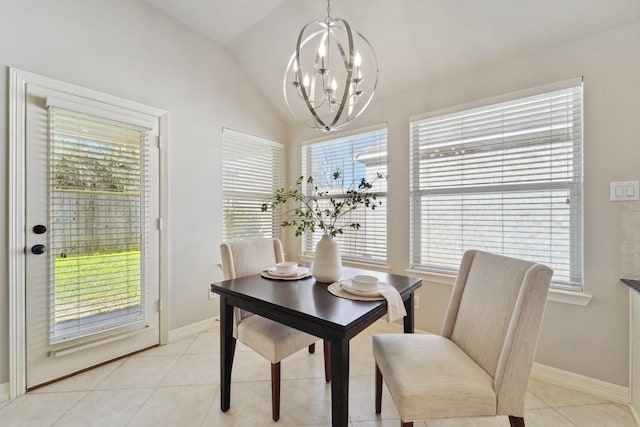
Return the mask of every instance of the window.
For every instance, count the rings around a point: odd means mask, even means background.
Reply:
[[[227,129],[223,129],[223,240],[228,240],[259,237],[280,237],[281,233],[280,220],[278,212],[261,212],[261,207],[265,200],[273,195],[274,190],[283,186],[283,148],[281,144]]]
[[[375,179],[378,173],[387,175],[387,128],[379,128],[367,130],[349,136],[304,143],[302,150],[302,170],[304,176],[313,176],[315,185],[323,191],[328,191],[330,195],[327,199],[354,187],[364,178],[371,182]],[[343,228],[344,234],[337,237],[343,259],[372,263],[387,264],[387,241],[386,237],[387,223],[387,180],[376,180],[372,191],[383,204],[377,209],[373,210],[361,208],[352,211],[347,220],[361,224],[360,230],[354,230],[348,227]],[[303,239],[303,250],[305,254],[312,254],[321,236],[321,232],[306,234]],[[332,174],[339,169],[344,179],[335,181]]]
[[[465,250],[478,249],[544,263],[554,269],[553,286],[582,291],[582,81],[564,82],[555,87],[530,92],[528,96],[449,114],[411,119],[411,266],[417,269],[455,271]]]
[[[51,278],[49,294],[54,296],[50,312],[50,343],[56,343],[145,319],[146,259],[146,235],[145,230],[149,193],[148,162],[148,129],[141,126],[56,107],[61,102],[48,97],[50,131],[49,150],[50,187],[49,194]]]

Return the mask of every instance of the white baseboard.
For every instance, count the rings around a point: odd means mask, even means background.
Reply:
[[[531,372],[531,377],[574,390],[582,392],[614,402],[628,405],[630,402],[630,393],[629,388],[584,376],[545,365],[534,363]]]
[[[9,399],[9,385],[11,385],[7,382],[5,383],[1,383],[0,386],[0,402],[8,401]]]
[[[174,342],[179,340],[211,329],[219,324],[219,318],[220,317],[216,316],[211,318],[169,331],[168,342]]]
[[[629,404],[628,406],[636,424],[640,426],[640,417],[633,406],[634,405]]]

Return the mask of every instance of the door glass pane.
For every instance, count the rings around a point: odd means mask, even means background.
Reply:
[[[50,176],[50,234],[49,257],[51,262],[50,287],[50,342],[54,343],[107,330],[144,319],[145,260],[144,239],[147,192],[146,163],[146,131],[136,126],[57,108],[49,108],[50,138],[49,168]]]

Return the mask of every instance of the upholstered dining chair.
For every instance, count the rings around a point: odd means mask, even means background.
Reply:
[[[271,362],[272,408],[272,417],[275,422],[279,419],[280,411],[280,382],[281,360],[308,346],[310,354],[315,351],[315,343],[319,338],[287,326],[243,310],[235,309],[234,314],[234,326],[233,337],[260,354]],[[225,280],[256,274],[284,260],[284,255],[280,239],[252,239],[221,243],[222,267]],[[328,383],[330,376],[328,342],[324,342],[325,378]]]
[[[375,413],[381,413],[382,383],[384,379],[401,419],[401,427],[413,426],[413,421],[425,419],[508,415],[511,426],[524,427],[524,403],[527,386],[552,273],[551,269],[543,265],[471,249],[464,254],[448,306],[441,336],[421,334],[397,334],[377,335],[373,336],[373,351],[376,367]]]

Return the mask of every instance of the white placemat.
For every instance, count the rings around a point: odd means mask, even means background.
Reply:
[[[387,302],[387,320],[390,322],[403,318],[407,314],[401,297],[398,291],[392,286],[382,282],[379,283],[379,293],[371,296],[357,295],[350,293],[342,287],[342,283],[349,281],[340,281],[331,284],[327,289],[334,295],[352,300],[367,301],[377,301],[385,299]]]

